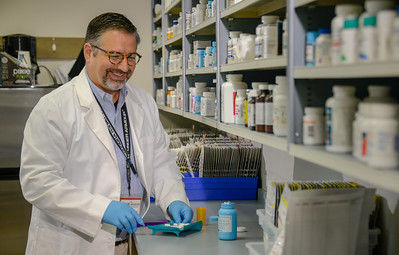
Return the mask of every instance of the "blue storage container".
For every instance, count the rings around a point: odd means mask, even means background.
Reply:
[[[246,177],[201,177],[203,178],[195,177],[184,177],[183,181],[185,185],[185,190],[188,197],[190,201],[215,200],[256,200],[257,190],[257,186],[258,178]]]

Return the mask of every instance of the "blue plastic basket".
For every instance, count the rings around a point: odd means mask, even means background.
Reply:
[[[215,200],[256,200],[257,190],[257,186],[258,178],[246,177],[204,177],[200,178],[196,177],[184,177],[183,181],[185,185],[185,190],[188,197],[190,201]]]

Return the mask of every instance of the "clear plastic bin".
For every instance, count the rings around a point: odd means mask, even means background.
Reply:
[[[268,254],[271,248],[277,237],[277,228],[270,222],[265,214],[265,209],[257,209],[256,212],[259,218],[259,223],[263,230],[263,237],[264,243],[263,241],[264,249],[264,253],[262,254]]]

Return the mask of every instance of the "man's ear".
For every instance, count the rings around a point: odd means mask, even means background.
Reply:
[[[89,63],[91,58],[93,57],[92,52],[93,54],[93,48],[90,43],[85,43],[83,47],[84,56],[87,64],[88,63]]]

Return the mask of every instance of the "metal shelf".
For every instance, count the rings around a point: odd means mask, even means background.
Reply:
[[[162,14],[154,18],[154,23],[157,23],[162,20]]]
[[[184,112],[181,110],[163,106],[159,105],[158,108],[161,110],[179,115],[186,118],[196,121],[209,126],[215,128],[233,135],[235,135],[275,148],[283,151],[287,151],[287,142],[286,138],[278,137],[271,134],[261,133],[255,131],[251,131],[246,127],[233,124],[220,123],[214,119],[210,117],[206,117],[188,112]]]
[[[181,71],[171,72],[166,73],[165,77],[172,77],[181,76],[182,75],[182,71],[180,70]]]
[[[326,6],[334,6],[338,4],[348,3],[348,1],[344,0],[295,0],[294,5],[296,7],[302,7],[308,5]],[[358,0],[351,0],[350,3],[353,4],[359,4],[363,5],[364,1]]]
[[[179,12],[180,12],[182,8],[181,7],[181,0],[175,0],[171,5],[166,8],[164,12],[167,14],[169,13],[170,14],[179,14]]]
[[[206,117],[196,114],[188,112],[183,112],[183,117],[196,121],[209,126],[217,129],[218,123],[214,118],[210,117]]]
[[[287,58],[282,56],[280,57],[270,58],[237,63],[231,64],[226,64],[221,66],[221,72],[241,71],[242,70],[266,70],[281,69],[285,69],[287,65]]]
[[[163,105],[159,105],[158,103],[158,107],[159,109],[164,111],[167,112],[175,114],[182,116],[183,115],[183,111],[179,109],[168,107]]]
[[[213,18],[210,18],[198,25],[191,28],[186,31],[186,35],[192,35],[190,34],[201,35],[210,35],[215,34],[216,28],[215,23],[216,25],[216,17],[211,17]]]
[[[175,38],[174,36],[173,38],[166,41],[165,44],[166,45],[170,46],[175,45],[182,45],[182,34],[178,34]]]
[[[262,133],[254,131],[249,130],[247,127],[233,124],[218,123],[218,129],[234,135],[235,135],[254,141],[283,151],[287,151],[287,142],[286,138],[280,137],[278,137],[272,134]]]
[[[301,79],[327,79],[334,78],[338,79],[345,78],[376,78],[380,77],[384,78],[389,77],[399,77],[399,61],[393,61],[391,62],[386,62],[364,63],[333,66],[307,67],[296,67],[294,70],[294,78]]]
[[[264,1],[266,0],[244,0],[227,8],[221,12],[221,18],[256,18],[268,13],[271,13],[286,7],[286,1],[278,0]]]
[[[198,74],[215,74],[217,70],[217,67],[203,67],[205,68],[191,69],[187,69],[186,74],[193,74],[191,75]]]
[[[341,173],[358,179],[377,186],[386,189],[399,193],[399,170],[383,170],[370,167],[347,154],[340,154],[328,152],[324,149],[324,146],[308,146],[293,144],[289,144],[289,153],[294,156],[308,161],[331,169]]]

